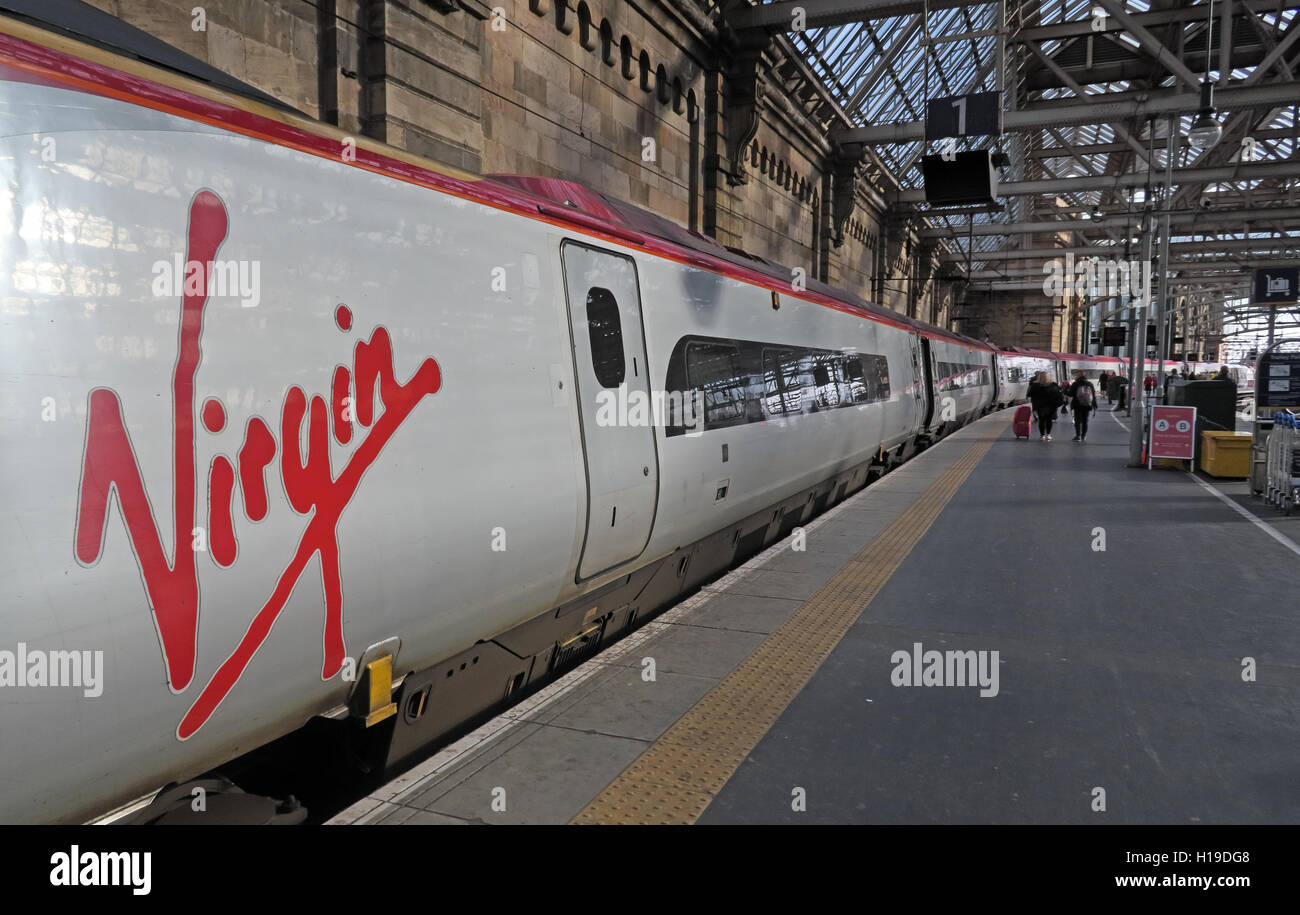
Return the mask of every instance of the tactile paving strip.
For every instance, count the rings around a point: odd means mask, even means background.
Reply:
[[[774,632],[572,819],[574,824],[692,824],[698,819],[745,758],[775,722],[917,544],[1005,428],[999,424],[982,436],[893,522],[804,603],[788,621]]]

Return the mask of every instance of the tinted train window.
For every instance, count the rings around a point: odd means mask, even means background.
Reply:
[[[990,384],[990,376],[987,367],[980,364],[945,362],[937,362],[936,373],[936,384],[939,391],[950,391]]]
[[[739,349],[732,345],[709,343],[692,343],[686,350],[686,363],[688,383],[692,389],[702,392],[705,428],[710,428],[746,422],[746,393],[748,377],[741,367]]]
[[[805,384],[801,353],[793,350],[776,350],[764,349],[763,362],[767,412],[771,414],[802,413],[804,408],[803,400]]]
[[[868,376],[871,394],[870,400],[874,402],[890,400],[891,390],[887,359],[881,355],[870,355],[868,359],[873,372]]]
[[[845,397],[841,388],[843,355],[833,353],[820,353],[813,357],[814,405],[816,409],[830,409],[839,406]]]
[[[845,359],[844,369],[849,398],[856,402],[863,402],[871,399],[860,355]]]
[[[624,382],[626,370],[618,304],[610,290],[599,287],[589,289],[586,305],[593,369],[598,382],[605,388],[615,388]]]
[[[670,356],[665,387],[670,403],[675,392],[699,392],[704,405],[704,429],[762,421],[768,416],[809,414],[838,408],[890,400],[891,393],[887,359],[880,355],[765,344],[760,342],[690,336],[679,340]],[[670,436],[689,431],[670,410],[665,433]]]

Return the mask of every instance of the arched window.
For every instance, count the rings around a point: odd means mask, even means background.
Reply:
[[[613,35],[612,27],[608,19],[603,19],[599,28],[601,59],[607,66],[614,66],[617,61],[616,47]]]
[[[619,46],[621,58],[621,68],[622,76],[629,81],[635,78],[635,56],[630,38],[625,34],[621,36]]]

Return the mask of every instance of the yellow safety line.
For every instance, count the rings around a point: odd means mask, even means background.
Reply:
[[[914,548],[1006,427],[1000,424],[976,442],[871,543],[864,548],[803,604],[800,608],[613,781],[572,820],[573,824],[690,824],[696,822],[714,798]]]

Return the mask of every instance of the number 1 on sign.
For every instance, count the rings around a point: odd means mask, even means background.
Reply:
[[[964,96],[952,102],[953,107],[957,109],[958,122],[957,125],[957,134],[961,136],[965,135],[966,104],[967,100]]]

